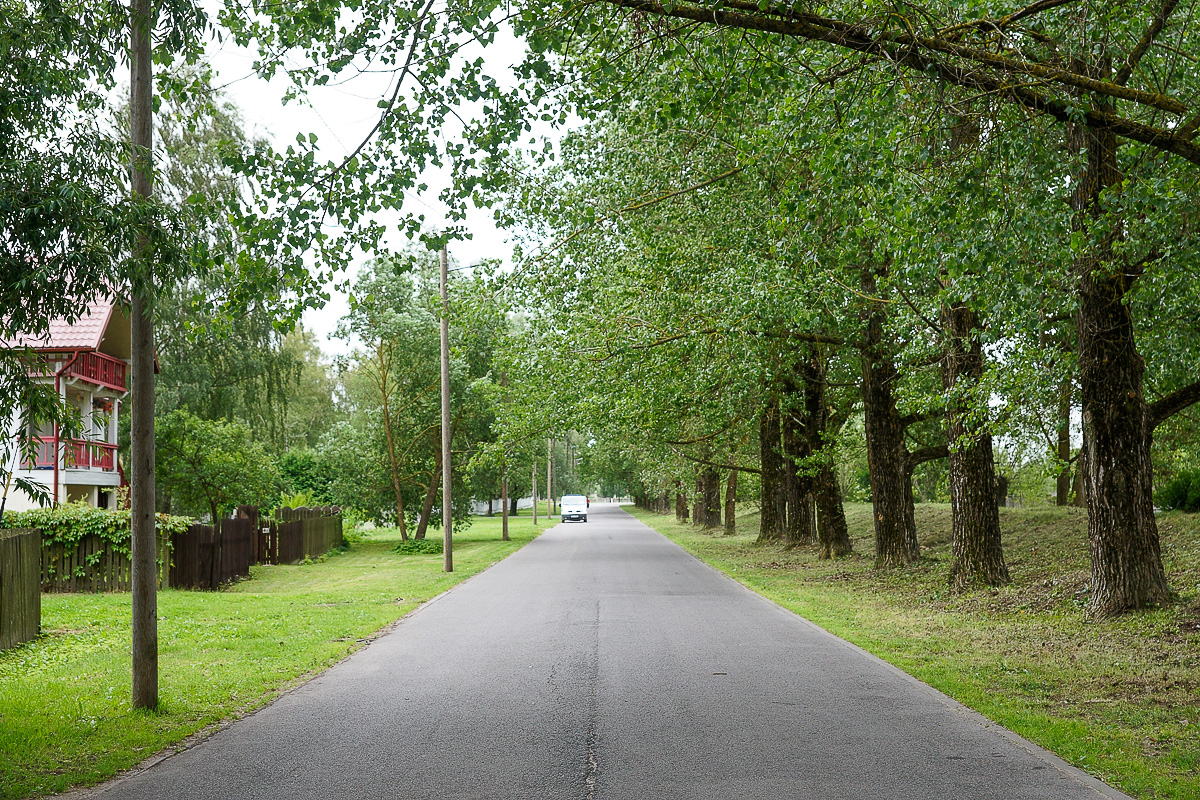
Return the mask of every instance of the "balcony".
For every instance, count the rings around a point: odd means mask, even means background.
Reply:
[[[121,393],[127,392],[126,377],[127,363],[121,360],[95,351],[82,351],[74,353],[66,352],[44,354],[34,354],[30,364],[30,374],[45,377],[51,377],[62,370],[61,376],[68,379],[77,379]]]
[[[65,461],[64,469],[80,469],[113,472],[117,471],[116,444],[83,440],[63,440]],[[55,454],[60,440],[55,437],[45,437],[38,439],[37,455],[32,465],[27,462],[26,467],[41,470],[55,468]]]
[[[80,352],[66,372],[67,377],[82,379],[94,384],[120,392],[126,392],[126,370],[127,366],[125,362],[99,352]]]

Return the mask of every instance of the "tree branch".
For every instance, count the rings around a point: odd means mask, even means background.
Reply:
[[[1083,75],[1058,67],[1010,58],[984,49],[969,47],[944,38],[920,36],[912,31],[872,31],[868,26],[801,13],[785,8],[770,7],[764,11],[749,0],[726,0],[725,5],[747,13],[730,12],[728,21],[717,18],[720,13],[704,8],[702,18],[680,15],[700,21],[711,21],[732,27],[749,27],[804,38],[815,39],[902,63],[903,57],[914,49],[941,53],[1007,72],[1073,87],[1081,91],[1105,95],[1177,114],[1187,113],[1187,107],[1180,101],[1157,92],[1141,91]],[[615,0],[618,4],[639,3],[664,7],[653,0]],[[775,16],[779,20],[767,20],[757,15],[765,13]],[[671,15],[689,8],[680,6]]]
[[[947,444],[938,445],[924,448],[911,452],[908,457],[910,464],[915,466],[925,462],[949,457],[949,449]]]
[[[1143,92],[1082,76],[1062,69],[1017,61],[943,40],[899,32],[877,37],[867,27],[784,10],[775,12],[785,18],[762,17],[763,12],[749,13],[691,6],[676,6],[669,9],[657,0],[593,0],[654,15],[673,17],[740,29],[759,31],[826,43],[882,58],[912,71],[931,75],[943,82],[995,95],[1039,113],[1046,113],[1061,122],[1078,121],[1081,116],[1088,127],[1101,130],[1169,152],[1200,166],[1200,146],[1192,143],[1187,124],[1182,131],[1146,125],[1102,111],[1076,105],[1039,94],[1027,85],[1015,84],[1007,74],[988,75],[977,69],[958,67],[931,57],[930,52],[944,53],[978,65],[1035,77],[1039,83],[1054,83],[1183,114],[1189,109],[1177,100],[1157,93]],[[745,0],[730,0],[726,5],[745,5]]]
[[[1200,380],[1162,398],[1148,406],[1147,413],[1150,424],[1150,429],[1153,430],[1164,421],[1200,401]]]
[[[1016,22],[1047,10],[1079,1],[1080,0],[1040,0],[1025,8],[996,20],[979,20],[963,23],[938,31],[939,36],[947,37],[951,34],[961,31],[974,29],[979,30],[1001,30]]]
[[[906,415],[900,418],[899,422],[904,428],[914,424],[932,419],[938,418],[942,416],[944,412],[940,411],[928,411],[920,413]]]
[[[1125,85],[1140,61],[1163,28],[1176,6],[1179,0],[1164,0],[1163,5],[1153,19],[1138,44],[1130,53],[1125,63],[1114,77],[1112,82],[1117,85]]]
[[[672,448],[677,454],[686,459],[699,464],[712,467],[756,474],[761,474],[761,469],[752,467],[729,464],[723,464],[692,456],[676,449]]]
[[[555,243],[538,256],[538,261],[545,258],[581,235],[584,231],[620,217],[626,213],[642,209],[679,196],[699,190],[720,181],[738,174],[743,171],[745,167],[739,166],[696,184],[668,192],[641,202],[633,203],[600,218],[590,225],[581,228]]]

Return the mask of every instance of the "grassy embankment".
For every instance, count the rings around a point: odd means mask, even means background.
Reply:
[[[758,514],[738,518],[739,535],[727,537],[637,509],[637,516],[702,559],[761,594],[884,659],[1081,768],[1138,798],[1200,798],[1200,515],[1169,514],[1159,517],[1165,566],[1179,601],[1171,607],[1100,622],[1085,615],[1089,570],[1085,514],[1076,508],[1001,509],[1001,519],[1012,586],[958,595],[947,591],[946,577],[950,559],[950,507],[918,505],[917,519],[924,560],[913,567],[882,574],[873,570],[873,532],[870,506],[846,508],[856,555],[833,562],[817,560],[814,549],[755,544]]]
[[[0,798],[7,800],[60,792],[72,786],[99,782],[206,728],[264,705],[298,680],[322,670],[357,649],[376,632],[438,594],[512,553],[535,536],[529,516],[510,519],[511,542],[500,542],[500,518],[475,518],[473,525],[455,537],[455,573],[442,573],[442,555],[399,555],[390,550],[399,538],[393,529],[369,532],[363,540],[307,565],[252,567],[252,578],[219,592],[163,591],[159,592],[160,708],[152,714],[130,708],[130,594],[43,594],[42,636],[38,640],[0,654]]]

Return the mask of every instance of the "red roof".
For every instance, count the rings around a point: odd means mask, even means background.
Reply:
[[[0,338],[0,347],[30,347],[41,350],[98,350],[106,328],[113,313],[114,303],[107,299],[92,301],[79,319],[72,323],[60,319],[52,320],[45,335],[18,334],[12,338]]]

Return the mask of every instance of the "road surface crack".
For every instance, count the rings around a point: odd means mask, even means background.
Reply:
[[[597,739],[598,706],[599,658],[599,637],[600,615],[599,600],[596,600],[592,625],[592,648],[589,681],[588,718],[588,730],[586,740],[587,771],[585,781],[585,800],[595,800],[596,784],[598,772],[598,761],[596,753]]]

